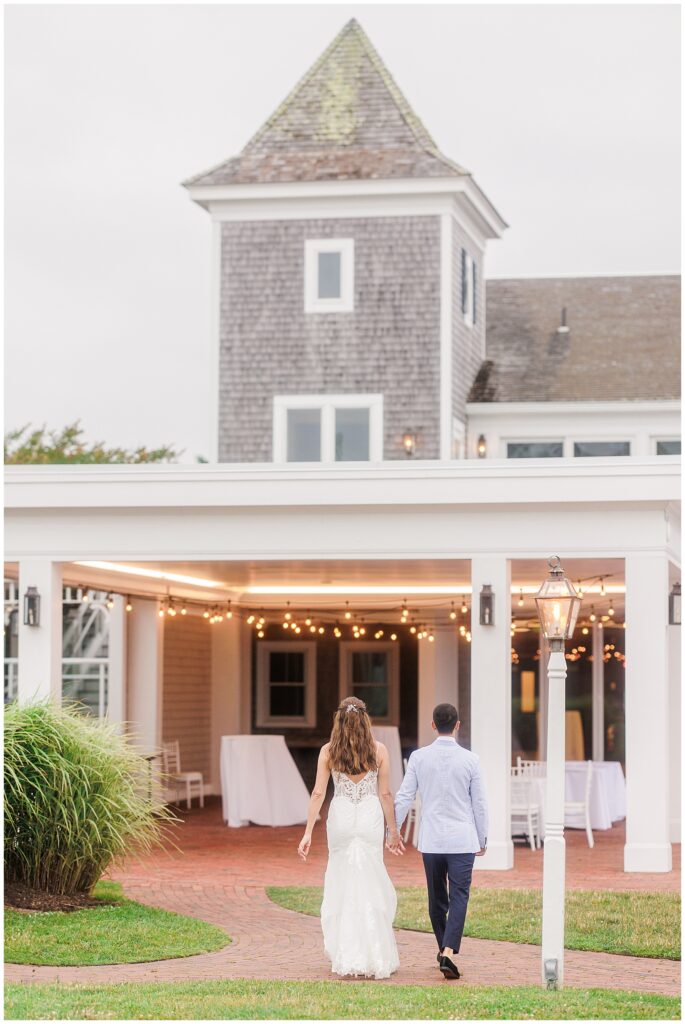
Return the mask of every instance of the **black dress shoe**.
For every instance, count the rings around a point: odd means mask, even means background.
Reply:
[[[442,948],[439,953],[437,955],[437,961],[439,965],[444,955],[442,950]]]
[[[455,963],[448,957],[444,955],[440,957],[440,969],[443,975],[446,980],[456,980],[460,978],[460,973]]]

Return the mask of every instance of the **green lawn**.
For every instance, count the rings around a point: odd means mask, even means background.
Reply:
[[[680,1019],[680,1000],[676,997],[596,989],[585,990],[568,988],[556,993],[532,987],[481,987],[444,983],[433,988],[362,982],[217,981],[190,983],[147,983],[89,986],[54,984],[5,984],[5,1019],[101,1019],[214,1020],[237,1019],[658,1019]]]
[[[675,893],[567,891],[565,947],[573,949],[680,960],[680,895]],[[493,889],[473,888],[471,894],[464,935],[472,937],[539,944],[541,932],[541,892],[537,890]],[[395,927],[430,932],[426,891],[421,887],[398,888],[398,909]],[[321,889],[316,887],[287,888],[271,887],[266,891],[273,901],[289,909],[318,917],[321,901]]]
[[[181,957],[216,950],[228,944],[232,940],[222,929],[197,919],[143,905],[123,897],[120,884],[112,882],[98,882],[93,894],[115,904],[69,912],[33,912],[5,911],[5,961],[13,963],[43,965],[96,965],[140,962]]]

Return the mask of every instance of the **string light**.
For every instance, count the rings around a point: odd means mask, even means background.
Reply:
[[[207,619],[210,617],[210,612],[208,608],[205,608],[203,615],[204,618]]]
[[[81,600],[85,603],[89,601],[89,593],[87,589],[88,588],[82,588],[82,593]]]
[[[454,602],[452,600],[451,604],[450,619],[455,620],[457,617],[457,613],[454,606]]]
[[[464,599],[462,602],[461,608],[461,612],[462,614],[466,614],[468,612],[468,608]]]
[[[255,621],[255,617],[252,613],[247,618],[247,624],[250,625]]]
[[[524,605],[523,590],[521,587],[518,602],[518,606],[521,607]]]
[[[609,617],[613,617],[615,613],[615,609],[614,608],[611,604],[608,610]]]
[[[589,620],[594,623],[597,619],[596,613],[595,613],[594,609],[594,605],[592,605],[591,608],[591,612],[589,616]]]
[[[345,616],[344,614],[345,619],[349,620],[353,617],[349,609],[349,602],[346,601],[346,607]]]
[[[186,617],[187,613],[187,608],[185,602],[184,602],[181,608],[181,615]]]
[[[113,597],[111,593],[108,593],[108,594],[106,598],[106,605],[108,609],[112,609],[114,606],[114,601]]]
[[[158,611],[158,615],[160,618],[164,617],[165,612],[163,604],[159,609]]]
[[[130,596],[127,596],[125,609],[127,613],[131,612],[133,607],[132,605]]]
[[[390,640],[394,642],[397,641],[397,634],[393,633],[390,636]]]

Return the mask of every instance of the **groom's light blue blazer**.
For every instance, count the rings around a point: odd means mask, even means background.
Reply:
[[[488,815],[486,798],[478,756],[460,746],[452,736],[439,736],[432,744],[418,749],[411,754],[404,779],[395,799],[395,814],[398,827],[402,825],[418,791],[421,799],[421,808],[418,849],[423,853],[476,853],[487,845]]]

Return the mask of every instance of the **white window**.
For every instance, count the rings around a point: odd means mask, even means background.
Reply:
[[[604,441],[574,441],[573,450],[574,457],[599,457],[630,456],[630,441],[623,441],[606,440]]]
[[[354,239],[306,239],[305,246],[304,302],[306,313],[349,312],[354,310]]]
[[[511,459],[532,458],[559,458],[563,457],[563,440],[533,440],[529,441],[508,441],[506,446],[507,452],[507,458]]]
[[[315,462],[324,463],[381,461],[383,452],[383,410],[382,395],[327,395],[275,396],[274,401],[274,462]]]
[[[681,455],[681,442],[680,438],[665,438],[656,440],[656,455]]]
[[[375,723],[399,724],[399,652],[397,643],[386,643],[373,641],[353,641],[340,643],[340,698],[356,696],[365,702],[369,715]]]
[[[461,272],[462,286],[462,311],[464,322],[469,326],[474,326],[476,322],[477,292],[476,263],[474,259],[466,250],[462,248]]]
[[[316,643],[281,642],[258,642],[256,663],[257,677],[257,726],[302,727],[313,727],[316,723]]]

